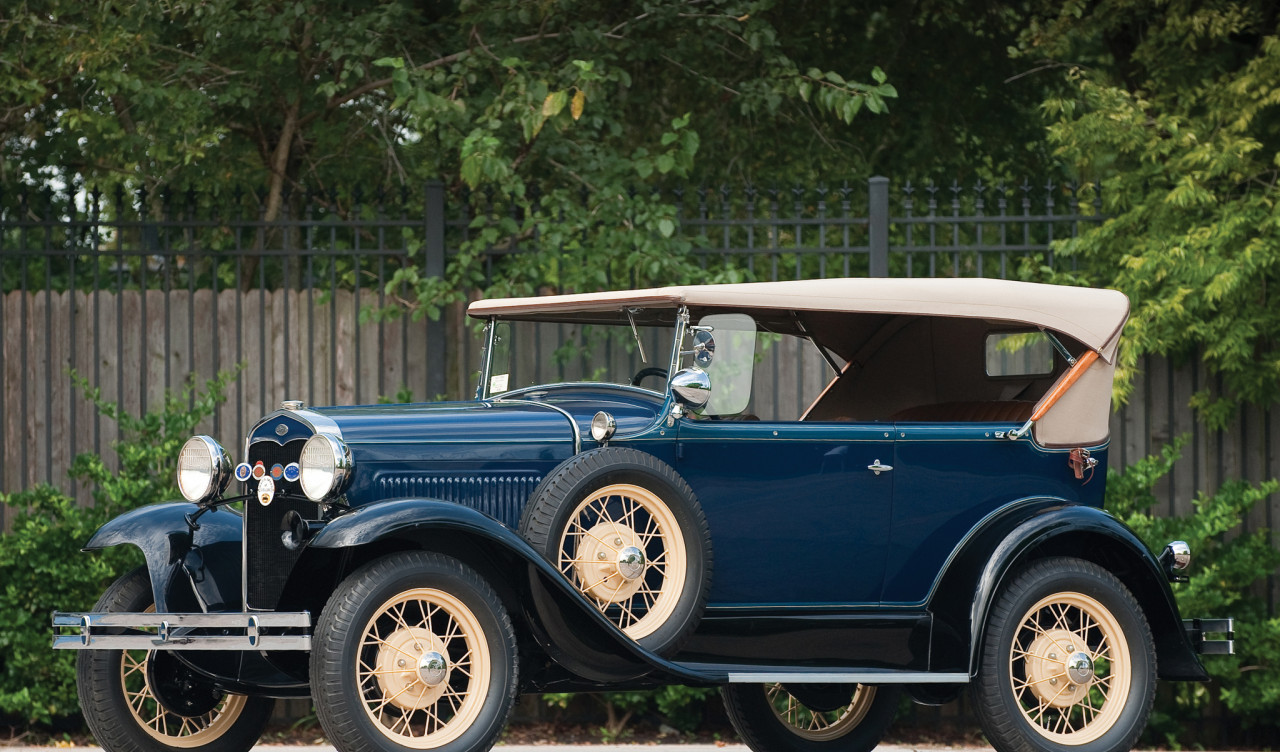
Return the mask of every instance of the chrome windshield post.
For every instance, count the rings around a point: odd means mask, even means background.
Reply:
[[[669,394],[671,379],[679,369],[684,335],[690,321],[690,317],[687,307],[682,306],[679,310],[676,317],[676,326],[668,371],[667,388]]]
[[[490,317],[485,327],[484,339],[481,358],[481,371],[475,395],[475,400],[482,400],[488,397],[489,375],[491,371],[496,332],[496,318]]]

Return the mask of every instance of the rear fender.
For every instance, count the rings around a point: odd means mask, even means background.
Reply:
[[[195,607],[204,612],[238,610],[240,606],[242,519],[238,513],[226,508],[212,510],[201,517],[194,533],[187,522],[187,516],[198,509],[197,505],[186,502],[168,502],[138,508],[115,518],[101,527],[84,546],[85,552],[125,544],[135,545],[143,553],[151,580],[156,610],[162,612],[190,611]]]
[[[1184,630],[1169,583],[1156,558],[1127,526],[1100,508],[1063,504],[1046,499],[1027,501],[974,539],[959,558],[955,574],[949,571],[945,589],[940,587],[934,613],[950,626],[953,636],[965,639],[964,666],[949,667],[975,674],[991,608],[1003,585],[1032,560],[1056,556],[1072,557],[1094,562],[1118,577],[1135,596],[1146,615],[1156,646],[1160,679],[1204,681],[1208,677]],[[963,593],[972,596],[965,609],[958,608],[956,597]],[[939,651],[955,663],[961,658],[959,651]]]
[[[620,682],[658,673],[677,683],[703,683],[705,678],[647,651],[607,620],[575,587],[520,536],[496,520],[472,508],[434,499],[399,499],[361,507],[328,523],[309,541],[308,549],[335,549],[359,547],[383,541],[404,541],[427,548],[440,539],[449,540],[451,550],[469,550],[481,554],[493,565],[485,567],[490,575],[503,578],[502,586],[514,591],[533,638],[552,659],[574,674],[595,682]]]

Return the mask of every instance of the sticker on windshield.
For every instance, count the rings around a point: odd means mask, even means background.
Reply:
[[[494,393],[501,392],[505,392],[508,388],[508,378],[509,374],[501,374],[490,377],[490,387],[489,391]]]

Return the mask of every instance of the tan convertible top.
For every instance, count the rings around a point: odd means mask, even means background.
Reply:
[[[476,301],[467,310],[472,317],[509,316],[536,318],[538,314],[618,310],[628,306],[667,307],[680,305],[791,310],[953,316],[1022,322],[1064,333],[1099,353],[1104,362],[1113,363],[1120,332],[1129,312],[1128,298],[1118,291],[978,278],[964,279],[934,278],[887,279],[879,278],[843,278],[832,279],[668,287],[640,290]]]

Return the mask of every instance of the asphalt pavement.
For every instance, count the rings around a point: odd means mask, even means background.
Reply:
[[[750,752],[745,745],[738,743],[695,744],[564,744],[549,742],[545,744],[499,744],[494,747],[494,752],[656,752],[660,748],[661,752]],[[876,752],[993,752],[991,747],[975,746],[915,745],[887,744],[876,747]],[[0,751],[13,752],[103,752],[101,747],[8,746],[0,739]],[[337,752],[333,745],[296,745],[262,744],[253,749],[258,752]]]

